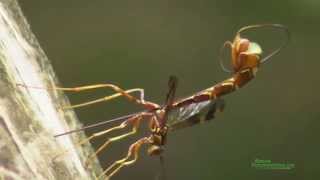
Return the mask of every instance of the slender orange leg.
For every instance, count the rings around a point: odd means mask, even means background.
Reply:
[[[88,142],[93,139],[97,137],[108,133],[112,131],[125,128],[127,126],[127,122],[126,121],[124,122],[119,125],[108,129],[98,133],[95,133],[89,137],[84,139],[76,144],[76,146],[80,146],[87,142]],[[54,159],[55,159],[64,155],[70,151],[68,150],[66,150],[62,152],[57,155],[56,155]]]
[[[63,109],[77,108],[80,107],[91,105],[96,103],[110,101],[108,100],[114,99],[118,97],[123,96],[123,94],[121,93],[116,93],[109,96],[107,96],[97,99],[82,103],[72,105],[68,106],[64,106]],[[135,88],[136,89],[131,89],[123,91],[123,93],[124,93],[134,98],[136,99],[133,101],[137,102],[136,103],[144,105],[145,104],[145,100],[144,100],[142,95],[144,90],[143,89]],[[140,99],[137,99],[129,94],[135,92],[140,92]],[[125,97],[127,97],[126,95]]]
[[[133,125],[133,130],[128,133],[108,139],[94,154],[89,157],[86,163],[86,165],[89,163],[88,160],[91,159],[110,143],[116,141],[134,134],[140,124],[140,121],[143,117],[153,115],[149,113],[141,113],[123,122],[119,125],[105,130],[97,133],[95,133],[88,137],[77,143],[76,146],[80,146],[87,142],[88,142],[93,139],[100,136],[105,135],[113,131],[122,129],[126,127],[130,123],[134,124]],[[53,159],[55,159],[64,155],[69,152],[69,150],[65,150],[59,154]]]
[[[115,98],[122,96],[126,97],[129,101],[132,101],[138,104],[142,104],[145,108],[150,109],[157,107],[159,107],[155,104],[150,102],[146,102],[144,99],[144,89],[138,88],[131,89],[127,90],[123,90],[123,89],[115,85],[111,84],[95,84],[97,85],[93,85],[74,87],[69,88],[59,87],[53,87],[52,89],[64,91],[77,92],[95,89],[100,88],[110,88],[116,92],[115,94],[98,99],[78,104],[62,107],[65,108],[74,108],[81,107],[97,103],[99,102],[108,101]],[[23,84],[17,84],[18,86],[22,86],[28,88],[29,88],[46,89],[44,88],[32,86],[27,86]],[[140,98],[137,98],[129,94],[134,92],[140,92]]]
[[[131,165],[135,163],[139,156],[138,152],[142,144],[148,144],[152,143],[151,138],[152,137],[145,137],[143,138],[142,138],[137,141],[130,146],[128,151],[127,156],[122,159],[116,161],[105,170],[103,172],[98,178],[99,179],[106,175],[105,179],[107,180],[109,179],[119,171],[122,167]]]
[[[123,122],[127,124],[125,125],[126,127],[128,123],[132,123],[133,126],[131,131],[127,133],[107,139],[104,144],[99,147],[94,153],[89,156],[85,164],[85,166],[89,166],[88,165],[97,154],[107,147],[110,143],[121,140],[122,139],[135,134],[137,131],[140,125],[140,123],[142,119],[153,115],[152,113],[142,113],[140,114],[135,116],[129,119],[125,122]],[[95,137],[105,134],[105,131],[102,132],[93,134],[95,135]]]

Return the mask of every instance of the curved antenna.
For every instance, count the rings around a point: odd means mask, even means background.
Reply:
[[[286,34],[286,40],[282,43],[280,47],[279,47],[269,54],[262,59],[261,60],[260,62],[263,63],[270,59],[273,56],[279,53],[288,43],[290,39],[290,33],[287,27],[283,25],[279,24],[258,24],[256,25],[252,25],[246,26],[240,29],[237,33],[238,34],[243,33],[241,32],[247,31],[252,29],[256,29],[260,28],[269,27],[283,30]]]
[[[231,73],[232,73],[232,71],[224,66],[222,55],[223,51],[227,44],[228,45],[232,48],[232,43],[230,41],[226,41],[220,49],[219,56],[219,60],[220,66],[224,72]]]

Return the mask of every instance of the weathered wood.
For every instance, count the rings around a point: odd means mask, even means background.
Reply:
[[[17,86],[17,83],[25,84],[31,86],[44,87],[48,88],[58,82],[50,64],[45,54],[40,47],[21,11],[16,0],[0,0],[0,179],[60,179],[94,179],[94,174],[102,171],[96,160],[90,168],[85,168],[82,163],[92,150],[89,144],[82,148],[74,146],[74,142],[78,142],[85,134],[75,134],[71,136],[65,136],[54,139],[53,135],[72,129],[79,128],[81,125],[77,120],[74,112],[70,110],[66,111],[59,108],[69,103],[61,92],[52,91],[48,91],[41,89],[34,89]],[[66,149],[70,150],[68,154],[55,158],[60,153]]]

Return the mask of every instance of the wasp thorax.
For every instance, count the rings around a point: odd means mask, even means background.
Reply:
[[[148,149],[148,155],[152,156],[156,156],[161,154],[164,150],[161,146],[155,145],[151,145]]]

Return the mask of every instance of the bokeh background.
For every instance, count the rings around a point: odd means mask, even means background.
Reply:
[[[106,82],[117,84],[126,89],[140,87],[145,89],[146,99],[160,103],[164,102],[169,74],[179,77],[178,97],[183,97],[210,86],[230,76],[220,69],[217,56],[220,46],[227,40],[232,40],[236,31],[244,25],[260,23],[280,23],[289,27],[292,37],[288,46],[270,61],[261,67],[256,79],[247,86],[224,98],[227,104],[225,112],[212,122],[169,134],[165,155],[165,167],[168,180],[191,180],[275,179],[287,180],[298,179],[320,179],[319,162],[319,124],[320,117],[319,104],[320,80],[318,71],[320,63],[319,55],[320,9],[320,1],[314,0],[253,1],[207,0],[192,1],[188,0],[164,0],[160,1],[150,0],[110,0],[90,1],[86,0],[48,1],[21,0],[20,3],[32,29],[50,60],[62,85],[68,87]],[[85,125],[137,111],[141,109],[121,98],[109,102],[75,110],[81,120]],[[141,153],[141,158],[133,167],[124,168],[113,180],[130,179],[156,179],[161,170],[158,158],[147,157],[145,147]],[[276,48],[283,40],[283,33],[267,29],[246,33],[250,38],[258,42],[267,53]],[[139,137],[146,134],[145,125],[140,134],[121,142],[115,143],[99,157],[102,165],[106,167],[115,160],[125,155],[129,144]],[[256,170],[249,165],[256,159],[270,160],[276,163],[294,163],[296,167],[292,170]],[[106,95],[112,92],[107,90],[98,90],[86,93],[68,94],[72,103],[78,103]],[[103,137],[92,143],[96,147],[103,142]]]

